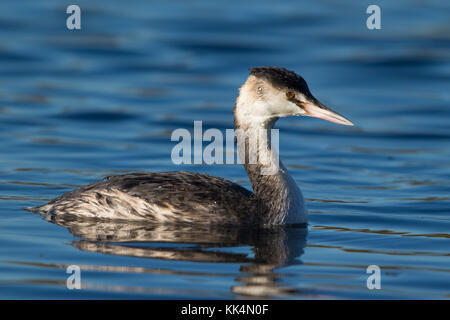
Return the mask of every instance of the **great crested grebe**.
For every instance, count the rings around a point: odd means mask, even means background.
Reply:
[[[258,135],[261,129],[268,133],[280,117],[297,116],[310,116],[345,125],[354,125],[351,121],[322,105],[310,92],[304,79],[292,71],[279,67],[256,67],[250,69],[250,75],[239,91],[234,110],[234,127],[246,133],[245,144],[238,145],[238,150],[246,160],[244,166],[252,184],[253,192],[225,179],[204,174],[183,171],[138,173],[111,176],[102,181],[90,184],[66,193],[44,205],[26,209],[44,215],[94,218],[147,221],[153,223],[182,223],[238,225],[259,225],[306,224],[308,215],[301,191],[282,163],[278,161],[278,154],[271,147],[269,134],[259,142],[257,159],[266,158],[264,162],[258,160],[254,162],[247,161],[251,155],[248,146],[253,136]],[[277,163],[271,174],[263,174],[264,169]]]

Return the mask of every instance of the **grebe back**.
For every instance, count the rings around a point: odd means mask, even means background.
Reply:
[[[298,116],[308,116],[320,118],[344,125],[354,125],[351,121],[322,105],[310,92],[304,78],[291,71],[278,67],[257,67],[250,69],[250,75],[240,89],[233,113],[236,136],[245,133],[244,144],[238,144],[238,152],[245,158],[244,165],[252,185],[253,192],[225,179],[204,174],[189,172],[156,172],[127,174],[107,177],[104,181],[96,182],[69,192],[41,206],[27,209],[31,211],[46,215],[126,220],[138,220],[156,223],[180,223],[242,225],[260,225],[302,224],[307,223],[307,211],[302,194],[294,180],[279,159],[276,151],[272,149],[270,131],[279,117]],[[258,141],[256,162],[248,161],[251,156],[249,147],[251,139],[262,133],[266,136]],[[264,173],[264,169],[271,169],[270,174]]]

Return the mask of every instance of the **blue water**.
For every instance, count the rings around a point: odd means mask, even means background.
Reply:
[[[82,31],[66,30],[66,4],[58,0],[44,1],[1,1],[0,11],[0,299],[95,298],[221,298],[344,299],[378,298],[446,299],[450,298],[450,89],[450,4],[446,1],[376,1],[382,10],[382,29],[367,30],[365,11],[370,2],[352,1],[175,1],[76,1],[82,11]],[[264,231],[232,229],[185,228],[72,221],[57,224],[21,208],[41,204],[67,191],[113,174],[143,170],[190,170],[221,176],[251,188],[244,169],[238,165],[174,165],[169,156],[175,143],[170,141],[171,132],[178,128],[193,129],[193,120],[202,120],[204,128],[232,128],[232,110],[239,86],[247,79],[249,66],[278,65],[300,72],[319,101],[351,119],[357,125],[350,128],[311,118],[288,118],[279,121],[281,158],[303,191],[311,215],[308,228],[276,228]],[[66,286],[68,265],[81,267],[81,290],[69,290]],[[381,267],[381,289],[369,290],[366,286],[368,265]]]

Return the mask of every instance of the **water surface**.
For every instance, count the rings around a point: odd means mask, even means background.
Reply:
[[[188,1],[77,1],[82,10],[82,31],[67,31],[65,5],[55,0],[26,2],[26,6],[12,1],[0,2],[0,273],[0,298],[62,299],[71,298],[196,298],[370,299],[375,298],[449,299],[450,282],[449,235],[450,221],[450,71],[449,4],[445,1],[382,1],[382,30],[369,31],[365,24],[367,4],[356,1],[319,1],[303,3],[288,1]],[[311,215],[308,228],[275,228],[267,230],[183,228],[85,221],[48,221],[21,208],[41,204],[69,190],[112,174],[148,170],[187,170],[219,175],[251,188],[244,169],[238,165],[174,165],[171,160],[171,132],[178,128],[193,129],[193,120],[202,120],[204,128],[232,128],[232,110],[239,86],[246,80],[249,66],[280,65],[299,72],[307,81],[313,94],[323,103],[350,118],[357,125],[350,128],[315,119],[294,118],[279,120],[281,158],[303,191]],[[82,269],[82,290],[66,289],[66,267],[77,264]],[[367,290],[367,266],[378,265],[381,269],[381,290]]]

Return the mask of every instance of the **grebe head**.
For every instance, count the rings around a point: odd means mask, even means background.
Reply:
[[[279,67],[255,67],[250,69],[250,75],[245,83],[240,89],[240,94],[237,100],[235,111],[235,115],[238,121],[242,122],[259,124],[268,122],[272,123],[277,119],[281,117],[298,116],[307,116],[319,118],[340,124],[347,125],[354,125],[351,121],[320,103],[311,93],[304,79],[299,75],[289,70]]]

